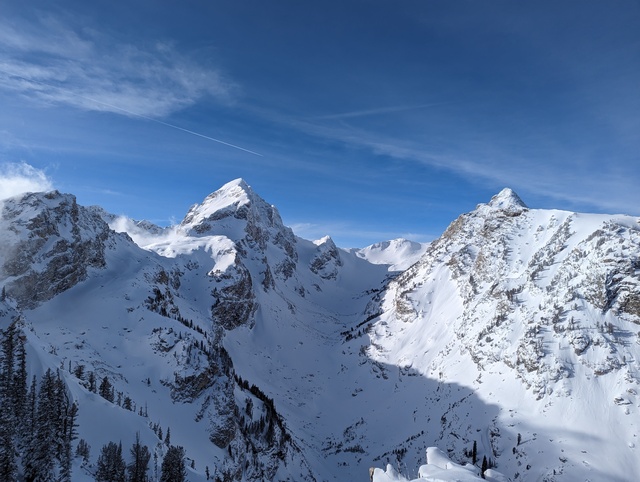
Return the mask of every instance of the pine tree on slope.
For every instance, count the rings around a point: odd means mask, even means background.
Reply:
[[[9,406],[6,402],[9,397],[5,386],[0,387],[0,404],[2,407],[0,410],[0,480],[16,480],[17,468],[17,464],[15,454],[15,420],[11,411],[4,408]]]
[[[110,441],[107,445],[103,446],[97,462],[97,469],[95,477],[97,482],[125,482],[125,462],[122,455],[122,445]]]
[[[184,482],[186,477],[186,472],[184,458],[184,449],[180,446],[170,446],[162,462],[160,482]]]
[[[140,442],[140,437],[139,433],[136,433],[136,440],[131,449],[132,462],[128,466],[129,482],[148,482],[147,474],[148,466],[151,456],[150,452],[147,446],[143,446]]]
[[[17,368],[15,372],[12,384],[13,400],[15,416],[18,425],[18,429],[21,433],[25,430],[24,423],[27,406],[28,385],[27,384],[27,366],[26,359],[25,338],[23,334],[18,337],[18,344],[16,350],[16,356]]]
[[[77,421],[78,407],[76,403],[72,403],[69,407],[66,414],[63,433],[63,448],[60,460],[61,471],[60,472],[60,482],[71,482],[71,477],[73,457],[72,443],[77,437],[77,433],[75,429],[78,426],[76,422]]]
[[[472,451],[472,464],[475,465],[477,461],[477,441],[474,440]]]
[[[23,458],[25,480],[37,480],[43,482],[53,481],[54,473],[54,460],[57,448],[56,441],[57,415],[59,408],[56,404],[56,380],[49,368],[42,378],[37,399],[37,406],[35,416],[35,431],[31,434],[30,439]]]
[[[0,355],[2,361],[2,365],[0,369],[0,380],[4,385],[9,386],[13,379],[14,370],[15,352],[16,330],[16,323],[14,320],[8,327],[6,331],[0,331],[2,338],[2,349]]]
[[[16,423],[14,399],[12,392],[12,387],[14,368],[15,340],[15,322],[11,323],[6,332],[0,331],[0,335],[2,335],[2,348],[0,351],[0,480],[11,480],[15,479],[17,472],[17,464],[15,455],[16,449]]]
[[[105,376],[100,384],[99,389],[99,395],[105,399],[113,403],[115,399],[114,395],[113,388],[107,377]]]

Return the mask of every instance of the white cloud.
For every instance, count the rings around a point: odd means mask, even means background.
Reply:
[[[45,173],[45,172],[23,162],[24,163],[8,163],[0,164],[0,200],[27,192],[33,192],[48,191],[54,188],[52,182]]]
[[[53,17],[45,17],[34,23],[27,23],[14,19],[0,19],[0,87],[48,104],[64,104],[87,110],[101,111],[158,118],[193,104],[206,95],[223,102],[231,102],[236,86],[216,70],[202,65],[183,55],[170,43],[158,42],[152,45],[139,46],[120,42],[94,30],[85,28],[74,28]]]
[[[162,228],[155,226],[148,229],[126,216],[118,216],[108,223],[110,228],[117,232],[124,232],[128,234],[137,245],[145,249],[149,246],[169,242],[178,238],[177,231],[175,227]]]

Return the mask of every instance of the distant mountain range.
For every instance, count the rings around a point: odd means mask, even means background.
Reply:
[[[484,459],[487,480],[504,481],[640,480],[639,432],[640,384],[640,224],[636,217],[531,209],[509,188],[453,221],[441,237],[427,245],[399,239],[360,249],[342,250],[328,237],[313,242],[297,237],[282,221],[276,208],[259,197],[243,180],[234,180],[191,208],[179,225],[165,228],[112,215],[97,207],[80,207],[72,195],[55,192],[26,194],[1,201],[0,236],[0,327],[3,331],[1,389],[6,404],[21,361],[13,347],[24,346],[29,382],[35,376],[40,387],[49,368],[63,383],[67,406],[77,404],[77,440],[91,447],[88,454],[73,457],[72,481],[94,481],[102,446],[121,442],[125,461],[136,438],[150,449],[149,477],[160,477],[163,459],[175,445],[183,447],[188,481],[366,481],[370,475],[377,482],[408,480],[479,480]],[[29,456],[25,435],[7,429],[12,419],[6,416],[0,439],[12,443],[16,475],[21,476]],[[50,473],[63,475],[63,450],[58,450]]]

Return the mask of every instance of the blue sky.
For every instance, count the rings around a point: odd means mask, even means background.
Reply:
[[[228,181],[242,176],[265,200],[277,206],[283,218],[300,235],[313,240],[329,233],[340,247],[362,246],[400,236],[425,242],[438,236],[454,218],[508,186],[516,191],[530,207],[640,215],[640,4],[636,1],[402,1],[352,0],[305,2],[295,0],[197,1],[3,1],[0,7],[0,195],[7,186],[54,188],[75,194],[82,205],[97,204],[112,212],[165,225],[180,220],[189,207]]]

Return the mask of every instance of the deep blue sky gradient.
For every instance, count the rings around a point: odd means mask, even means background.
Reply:
[[[189,206],[232,179],[243,176],[259,195],[278,207],[285,222],[306,238],[331,235],[341,247],[361,246],[400,236],[425,241],[440,235],[450,221],[509,185],[532,207],[640,214],[640,5],[635,1],[403,1],[349,0],[318,2],[278,1],[96,1],[6,1],[0,6],[0,163],[25,162],[46,172],[56,188],[76,194],[81,204],[99,204],[109,211],[163,224],[179,221]],[[156,120],[257,152],[258,156],[167,126]]]

